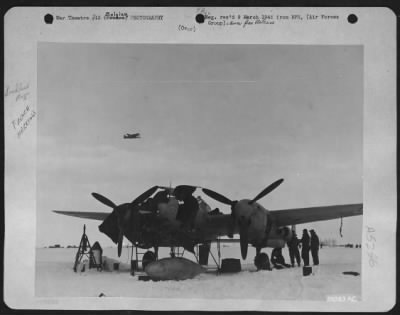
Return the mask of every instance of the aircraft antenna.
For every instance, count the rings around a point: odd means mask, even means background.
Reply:
[[[339,230],[341,238],[342,237],[343,237],[342,233],[343,221],[343,217],[341,217],[340,230]]]

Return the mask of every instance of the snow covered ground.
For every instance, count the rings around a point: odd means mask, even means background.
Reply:
[[[116,260],[120,262],[119,271],[105,271],[99,272],[93,269],[75,273],[72,269],[77,248],[68,249],[64,248],[55,249],[45,248],[37,248],[36,267],[35,292],[37,297],[97,297],[102,293],[107,297],[174,298],[185,298],[230,299],[234,298],[294,300],[327,300],[329,296],[352,296],[357,300],[361,300],[361,249],[349,248],[323,248],[320,252],[320,265],[313,268],[313,274],[304,278],[302,274],[302,268],[297,267],[288,269],[257,272],[253,264],[255,250],[250,247],[247,259],[242,262],[242,272],[233,274],[217,274],[213,269],[192,279],[183,281],[167,281],[163,282],[143,281],[138,281],[138,272],[133,277],[130,273],[130,250],[124,248],[121,256],[118,260],[115,248],[110,247],[103,250],[103,254],[111,265]],[[240,258],[239,244],[221,244],[222,258]],[[170,249],[160,249],[159,257],[167,257]],[[344,275],[343,271],[354,271],[360,273],[360,276]],[[195,261],[194,256],[189,253],[185,253],[184,257]],[[289,258],[287,248],[282,251],[287,262]],[[216,253],[215,244],[211,250]],[[271,249],[264,250],[270,255]],[[209,260],[210,266],[212,261],[211,256]]]

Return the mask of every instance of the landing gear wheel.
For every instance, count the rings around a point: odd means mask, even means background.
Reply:
[[[265,253],[261,253],[257,255],[254,260],[254,263],[257,268],[257,270],[271,270],[269,259],[267,254]]]
[[[142,261],[142,266],[144,271],[146,267],[149,263],[150,263],[156,260],[156,256],[154,252],[150,251],[147,251],[143,256]]]

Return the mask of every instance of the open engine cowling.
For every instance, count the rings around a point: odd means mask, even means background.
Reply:
[[[286,242],[290,241],[292,239],[293,233],[291,229],[287,227],[282,227],[277,230],[277,234]]]

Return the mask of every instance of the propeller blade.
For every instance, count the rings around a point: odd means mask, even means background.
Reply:
[[[214,191],[204,188],[202,190],[207,196],[227,205],[233,206],[232,205],[235,203],[226,197]]]
[[[243,259],[244,260],[245,260],[247,256],[248,246],[248,226],[245,224],[241,224],[240,227],[240,243],[241,255]]]
[[[118,240],[118,257],[122,256],[121,255],[122,250],[123,238],[123,234],[121,230],[120,229]]]
[[[279,186],[283,181],[283,179],[279,179],[267,187],[261,192],[252,200],[248,203],[251,204],[257,201],[265,196],[271,192]]]
[[[112,201],[105,197],[97,193],[93,192],[92,195],[95,199],[108,206],[112,208],[115,208],[116,206]]]
[[[108,215],[106,219],[103,221],[101,225],[99,225],[99,231],[109,236],[114,243],[117,244],[118,240],[119,231],[118,226],[118,219],[116,214],[114,210],[110,215]]]
[[[132,204],[137,204],[142,202],[151,196],[158,188],[158,186],[154,186],[152,187],[143,193],[134,200],[133,199]]]

